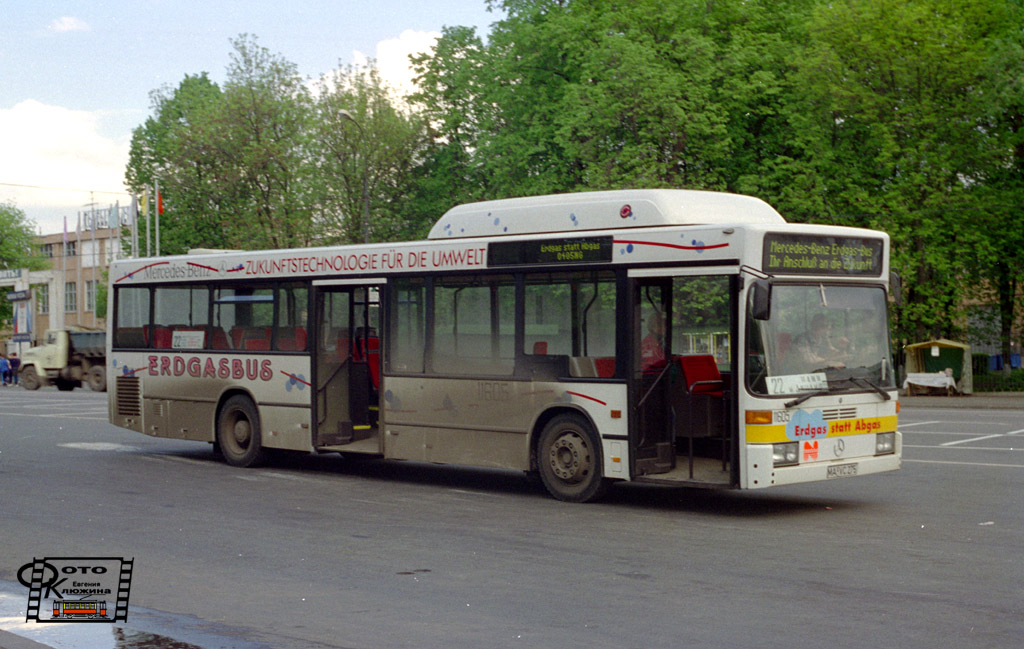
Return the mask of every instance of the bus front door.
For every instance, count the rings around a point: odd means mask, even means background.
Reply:
[[[632,412],[630,431],[634,460],[633,474],[663,481],[726,485],[738,483],[735,458],[738,452],[735,396],[733,386],[733,364],[739,288],[739,276],[724,273],[710,274],[704,269],[674,269],[671,277],[642,275],[633,279],[633,362],[631,382]]]
[[[316,296],[317,326],[315,394],[314,410],[315,416],[314,447],[349,444],[374,437],[377,431],[377,412],[380,372],[380,346],[378,334],[379,313],[376,288],[364,286],[317,287]]]
[[[653,278],[637,281],[634,286],[633,388],[634,400],[631,436],[633,440],[634,475],[645,475],[666,473],[674,468],[672,386],[673,380],[670,326],[672,321],[671,312],[671,278]]]

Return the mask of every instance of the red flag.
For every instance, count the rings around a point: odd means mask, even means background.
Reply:
[[[164,209],[162,199],[162,193],[158,192],[157,196],[158,210],[158,214],[162,214],[164,213]]]

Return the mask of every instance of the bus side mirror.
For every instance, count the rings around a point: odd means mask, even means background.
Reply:
[[[898,306],[902,306],[902,280],[899,274],[894,271],[890,271],[890,295],[892,296],[894,303]]]
[[[752,288],[751,315],[756,320],[765,321],[769,319],[770,315],[772,284],[770,280],[759,279],[754,281]]]

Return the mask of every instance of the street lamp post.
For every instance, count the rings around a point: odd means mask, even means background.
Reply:
[[[369,243],[369,206],[368,183],[369,166],[366,154],[366,146],[367,140],[365,131],[359,122],[350,112],[344,109],[339,109],[339,115],[345,120],[351,121],[359,130],[363,143],[365,167],[362,179],[362,190],[363,212],[362,216],[363,226],[364,243]]]

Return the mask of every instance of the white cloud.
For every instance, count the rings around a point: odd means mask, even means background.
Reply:
[[[429,32],[405,30],[396,38],[379,41],[376,50],[376,65],[382,79],[397,92],[399,96],[406,96],[415,90],[414,75],[409,59],[409,55],[425,53],[431,51],[441,34],[437,32]],[[353,54],[354,65],[363,66],[367,64],[368,56],[356,50]]]
[[[76,17],[64,16],[51,22],[48,26],[48,30],[62,33],[76,31],[90,31],[91,27],[87,23]]]
[[[123,202],[129,197],[115,193],[125,191],[123,179],[129,151],[129,137],[119,141],[100,135],[102,114],[71,110],[63,107],[47,105],[34,100],[25,100],[8,109],[0,109],[0,142],[4,142],[4,154],[0,159],[0,201],[12,201],[40,225],[44,232],[56,232],[63,228],[62,216],[74,217],[90,200],[104,206],[119,200]]]

